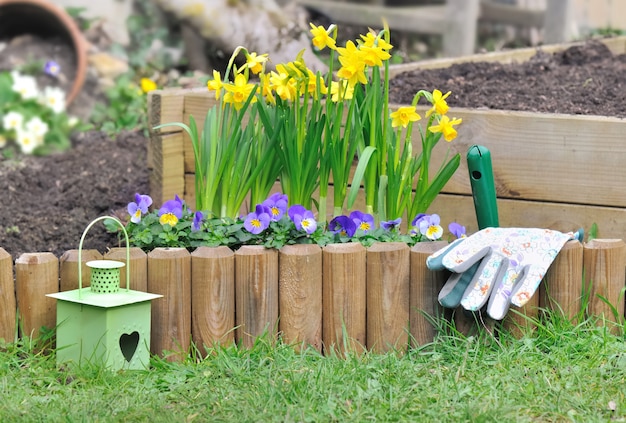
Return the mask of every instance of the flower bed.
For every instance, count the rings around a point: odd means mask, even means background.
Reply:
[[[151,353],[156,354],[172,353],[171,359],[179,359],[186,354],[191,342],[198,346],[237,342],[243,346],[249,346],[266,331],[274,338],[280,335],[285,342],[312,346],[320,350],[352,348],[384,351],[393,348],[403,352],[412,345],[423,345],[431,341],[444,322],[436,318],[444,315],[436,300],[438,291],[448,276],[446,272],[432,272],[425,267],[426,258],[443,243],[417,243],[412,249],[401,243],[378,243],[366,248],[359,243],[331,244],[321,248],[315,245],[288,245],[279,250],[250,246],[233,251],[225,247],[201,247],[191,253],[181,248],[158,248],[146,253],[137,248],[130,248],[131,289],[159,294],[164,297],[153,301],[152,314]],[[570,241],[560,253],[545,277],[540,292],[519,312],[537,316],[537,306],[563,311],[571,318],[579,316],[583,285],[581,281],[585,266],[585,285],[591,297],[587,312],[611,320],[616,318],[607,302],[614,305],[620,317],[624,312],[623,299],[619,296],[624,287],[624,270],[626,266],[626,245],[620,240],[595,240],[582,246],[578,241]],[[50,253],[25,253],[17,259],[14,268],[10,255],[0,248],[0,337],[10,341],[15,335],[16,306],[19,308],[20,336],[37,336],[42,325],[49,328],[56,326],[55,300],[44,295],[78,288],[78,250],[70,250],[58,258]],[[513,330],[530,322],[518,314],[509,312],[502,325]],[[469,331],[475,322],[458,312],[455,317],[458,330]],[[126,249],[117,248],[104,255],[104,259],[125,260]],[[102,258],[96,250],[83,250],[83,262]],[[84,286],[88,286],[89,268],[83,264]],[[121,285],[126,285],[123,271]]]
[[[626,183],[626,174],[611,171],[620,167],[619,157],[624,153],[623,135],[626,124],[624,119],[602,117],[485,110],[456,109],[449,112],[463,119],[463,129],[456,140],[450,144],[451,154],[458,152],[464,156],[471,145],[478,144],[486,146],[492,154],[501,226],[550,227],[566,231],[576,227],[590,228],[593,223],[597,223],[600,235],[615,238],[626,238],[626,200],[619,194]],[[151,170],[151,193],[157,203],[182,193],[188,202],[194,203],[194,173],[193,152],[188,135],[171,126],[152,132],[149,166]],[[204,89],[158,91],[151,93],[149,111],[151,125],[175,122],[187,122],[192,115],[197,119],[200,127],[207,110],[215,104],[213,94]],[[440,214],[443,221],[459,221],[467,225],[468,233],[477,230],[466,162],[461,160],[461,166],[429,209]],[[390,74],[419,67],[444,67],[456,62],[471,60],[501,61],[506,62],[527,60],[535,53],[536,49],[520,49],[507,52],[471,56],[455,59],[437,60],[391,67]],[[626,52],[626,37],[603,40],[614,53]],[[542,47],[547,52],[566,49],[570,44]],[[440,163],[446,151],[433,152],[433,163]],[[419,139],[415,138],[414,145],[418,148]]]

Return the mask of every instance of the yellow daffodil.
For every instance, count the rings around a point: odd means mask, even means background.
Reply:
[[[250,71],[254,74],[259,74],[263,69],[263,65],[267,62],[268,58],[268,54],[262,54],[258,56],[256,52],[251,52],[253,53],[246,54],[246,65]]]
[[[456,138],[457,134],[456,129],[452,126],[457,125],[462,123],[462,119],[455,119],[457,118],[450,119],[448,116],[444,115],[440,119],[438,125],[433,125],[428,128],[432,133],[442,133],[445,140],[449,142]]]
[[[337,72],[337,76],[348,81],[349,85],[355,85],[356,83],[367,84],[367,79],[365,75],[365,68],[366,64],[364,60],[365,54],[360,50],[356,46],[352,41],[348,41],[345,48],[336,48],[339,54],[338,58],[342,66]]]
[[[282,100],[294,100],[296,97],[296,92],[295,81],[290,76],[286,69],[283,65],[280,64],[276,66],[277,72],[272,71],[270,75],[270,83],[272,88],[276,93]]]
[[[391,113],[390,116],[392,120],[392,127],[396,127],[401,126],[406,128],[410,122],[413,122],[421,119],[418,113],[416,113],[414,106],[401,106],[396,111]]]
[[[244,74],[239,73],[235,77],[234,84],[224,84],[224,88],[226,91],[224,98],[224,103],[232,103],[235,107],[236,110],[240,110],[248,99],[255,86],[254,84],[248,83],[247,79]],[[257,100],[254,98],[250,101],[253,103]]]
[[[380,48],[384,50],[389,50],[393,48],[393,46],[385,41],[385,40],[379,37],[372,31],[371,31],[364,35],[359,35],[363,41],[363,45],[367,47],[376,47]]]
[[[392,56],[387,52],[379,47],[372,47],[362,46],[360,50],[364,53],[363,60],[367,66],[373,67],[374,66],[382,66],[384,61],[388,60]]]
[[[275,104],[276,100],[272,88],[271,89],[270,75],[266,74],[259,75],[260,80],[261,94],[267,103],[271,104]]]
[[[433,106],[426,114],[427,117],[431,115],[434,111],[441,115],[445,115],[448,111],[449,107],[445,99],[452,93],[449,90],[444,96],[441,91],[437,89],[434,89],[432,95],[432,100]]]
[[[354,90],[354,86],[349,84],[346,80],[340,82],[332,81],[330,90],[331,94],[331,101],[336,103],[337,101],[351,100],[353,96]]]
[[[155,82],[148,78],[142,78],[140,82],[141,88],[144,93],[148,93],[149,92],[157,89],[157,85]]]
[[[213,80],[209,80],[207,83],[207,88],[208,86],[209,91],[214,90],[215,92],[215,100],[219,100],[222,88],[223,88],[223,83],[221,77],[221,75],[219,71],[213,70]]]
[[[328,30],[321,26],[316,26],[312,23],[310,23],[311,30],[310,31],[313,36],[312,42],[314,46],[321,50],[327,47],[331,49],[336,49],[336,41],[329,34],[332,30],[332,26]]]

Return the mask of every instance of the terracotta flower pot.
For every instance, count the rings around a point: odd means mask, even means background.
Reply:
[[[47,0],[0,0],[0,39],[12,38],[24,34],[32,34],[45,38],[58,36],[67,41],[74,51],[76,68],[73,77],[73,83],[66,97],[66,101],[68,105],[73,101],[84,85],[87,68],[87,57],[86,42],[80,30],[70,16],[60,7]]]

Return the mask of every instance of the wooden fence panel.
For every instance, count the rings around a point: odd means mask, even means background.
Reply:
[[[73,249],[63,253],[59,259],[60,267],[60,286],[59,290],[60,292],[72,290],[79,288],[78,273],[78,249]],[[86,287],[90,286],[91,268],[85,264],[89,261],[102,259],[102,254],[96,250],[83,250],[81,253],[81,265],[82,287]]]
[[[147,292],[147,254],[139,248],[135,247],[131,247],[129,253],[131,262],[126,265],[130,267],[130,289],[143,292]],[[120,261],[126,263],[126,248],[122,247],[114,247],[104,254],[104,259]],[[120,273],[120,283],[121,287],[126,287],[126,270],[124,267]]]
[[[13,261],[11,255],[6,252],[7,251],[0,247],[0,339],[4,339],[5,342],[11,342],[15,339],[16,333],[16,317],[17,311],[15,293],[15,285],[13,275]]]

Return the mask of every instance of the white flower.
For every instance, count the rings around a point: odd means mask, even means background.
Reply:
[[[13,80],[12,90],[20,94],[23,99],[36,99],[39,95],[36,81],[34,77],[22,75],[17,72],[12,72]]]
[[[41,145],[42,139],[36,135],[26,130],[19,129],[16,134],[17,136],[16,141],[20,148],[23,153],[27,154],[31,154],[35,148]]]
[[[70,116],[68,119],[68,125],[72,128],[79,124],[79,120],[78,118],[74,116]]]
[[[21,128],[23,124],[24,120],[24,116],[20,113],[12,111],[3,116],[3,126],[5,130],[17,130]]]
[[[1,135],[0,136],[0,149],[5,147],[7,143],[7,140],[5,136]]]
[[[47,123],[37,116],[32,118],[26,123],[25,128],[26,131],[31,133],[39,138],[43,138],[48,131],[49,127]]]
[[[62,89],[55,87],[46,87],[43,94],[42,103],[47,106],[51,109],[57,114],[61,113],[65,110],[66,102],[65,97],[65,93]]]

